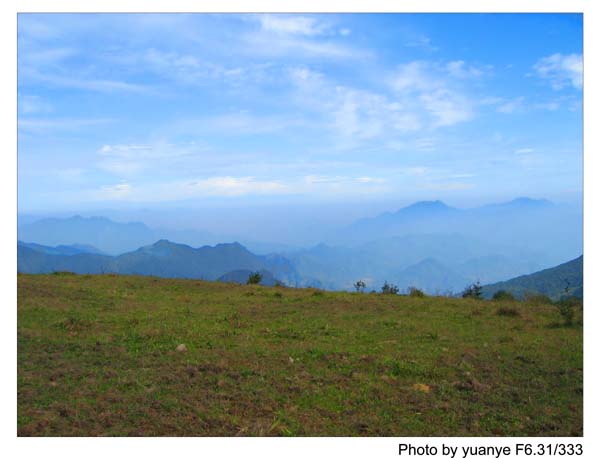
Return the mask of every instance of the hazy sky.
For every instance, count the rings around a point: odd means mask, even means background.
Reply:
[[[525,196],[578,202],[582,191],[582,15],[486,15],[476,14],[284,15],[121,15],[19,15],[18,31],[19,211],[39,211],[179,204],[248,205],[273,202],[406,201],[437,198],[457,205]]]

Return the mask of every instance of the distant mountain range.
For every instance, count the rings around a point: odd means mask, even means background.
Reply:
[[[525,248],[545,254],[541,262],[553,264],[576,256],[582,251],[583,235],[583,222],[582,213],[580,209],[555,204],[543,199],[518,198],[508,202],[488,205],[470,209],[458,209],[449,206],[440,201],[423,201],[400,209],[393,213],[387,212],[373,218],[361,219],[333,235],[329,242],[339,245],[358,245],[377,240],[408,235],[440,233],[449,234],[458,234],[512,247],[513,251]]]
[[[262,276],[261,284],[271,286],[281,283],[293,286],[323,286],[319,281],[302,276],[288,259],[278,255],[257,256],[238,243],[222,244],[197,248],[161,240],[153,244],[119,256],[98,255],[96,248],[87,246],[83,249],[65,246],[52,247],[22,242],[18,242],[18,271],[22,273],[49,273],[59,271],[68,271],[83,274],[113,273],[147,275],[176,278],[192,278],[245,284],[250,274],[259,271]],[[482,291],[485,298],[490,298],[496,291],[507,290],[518,298],[522,298],[527,294],[544,294],[555,300],[567,294],[583,298],[583,255],[573,260],[555,267],[484,286]],[[414,286],[433,294],[448,294],[459,291],[473,280],[457,273],[435,259],[429,258],[398,270],[390,283],[395,284],[405,291],[408,286]],[[335,253],[335,249],[323,246],[318,249],[330,254]]]
[[[462,291],[467,285],[476,281],[486,284],[530,274],[574,258],[582,252],[582,214],[578,209],[554,204],[546,200],[519,198],[512,201],[465,210],[451,207],[440,201],[424,201],[371,218],[361,219],[331,235],[328,240],[315,246],[297,249],[267,241],[224,243],[208,232],[193,230],[170,230],[151,228],[140,222],[126,223],[116,222],[104,217],[19,218],[19,269],[30,272],[48,272],[54,270],[72,270],[78,272],[111,272],[216,279],[231,273],[230,279],[238,281],[249,271],[265,270],[288,285],[311,285],[331,289],[351,289],[357,280],[365,281],[368,289],[378,290],[385,280],[403,289],[414,285],[431,294],[437,292]]]
[[[102,255],[91,253],[63,254],[50,247],[18,242],[18,271],[24,273],[48,273],[56,271],[68,271],[84,274],[111,273],[149,275],[165,277],[215,280],[227,274],[232,280],[239,278],[239,274],[231,274],[236,271],[269,271],[265,276],[265,281],[273,278],[289,285],[300,285],[302,280],[288,260],[278,255],[259,256],[252,253],[238,243],[223,244],[193,248],[186,245],[173,243],[165,240],[161,240],[153,244],[142,247],[134,251],[117,256]]]
[[[563,296],[575,296],[583,299],[583,255],[579,257],[563,264],[528,275],[521,276],[505,281],[484,286],[482,290],[484,297],[488,298],[492,297],[494,293],[500,290],[504,290],[510,292],[517,298],[523,298],[526,294],[531,293],[544,294],[555,300]]]
[[[140,222],[123,223],[115,222],[103,217],[88,217],[75,216],[68,218],[44,218],[18,227],[18,239],[25,242],[33,242],[44,245],[51,246],[65,244],[74,244],[91,245],[106,253],[113,254],[118,254],[135,249],[143,245],[149,244],[158,240],[156,232]]]
[[[151,228],[140,222],[130,222],[126,223],[116,222],[104,217],[84,217],[78,215],[68,218],[44,218],[20,225],[18,229],[18,239],[25,242],[33,242],[48,246],[77,244],[82,245],[90,245],[105,253],[115,255],[134,250],[141,246],[151,244],[161,239],[175,240],[199,245],[215,243],[215,236],[207,232],[194,230],[172,230]]]
[[[402,289],[415,285],[432,294],[438,291],[460,291],[467,285],[476,281],[487,283],[509,278],[517,275],[535,272],[549,264],[543,253],[524,249],[516,249],[508,245],[497,244],[465,235],[440,233],[442,234],[417,234],[386,238],[351,247],[330,246],[323,243],[312,248],[285,254],[295,266],[300,275],[318,278],[328,289],[351,289],[354,282],[359,279],[365,281],[369,289],[377,289],[386,281],[396,284]]]
[[[68,256],[85,253],[90,254],[98,254],[103,255],[104,253],[91,245],[81,245],[77,244],[67,245],[60,245],[53,247],[51,247],[35,243],[29,243],[18,241],[19,245],[25,247],[51,255],[63,255]]]

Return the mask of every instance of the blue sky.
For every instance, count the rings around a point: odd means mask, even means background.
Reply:
[[[205,205],[412,201],[437,198],[462,207],[526,196],[579,203],[582,193],[582,15],[520,14],[238,15],[120,14],[106,15],[20,14],[18,24],[19,211],[24,212],[169,205]]]

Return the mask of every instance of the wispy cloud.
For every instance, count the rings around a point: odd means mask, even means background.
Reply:
[[[451,61],[446,64],[446,68],[450,76],[461,79],[474,78],[479,77],[483,75],[483,70],[479,68],[472,65],[467,65],[464,61],[461,60],[457,61]]]
[[[97,194],[97,198],[101,200],[120,200],[127,199],[132,193],[132,186],[128,183],[123,182],[113,185],[102,186],[100,190]]]
[[[524,155],[532,153],[535,151],[533,148],[520,148],[516,150],[515,149],[515,154],[520,155]]]
[[[386,182],[385,178],[369,176],[307,175],[290,177],[286,179],[275,179],[266,177],[246,176],[218,176],[195,179],[142,183],[136,184],[130,181],[123,181],[119,183],[102,186],[97,190],[92,192],[94,200],[115,200],[135,202],[155,202],[178,201],[202,198],[233,198],[247,196],[307,195],[320,196],[331,194],[358,194],[378,192],[388,188],[381,188]]]
[[[247,54],[288,58],[293,57],[343,59],[370,58],[372,53],[368,50],[350,46],[338,38],[350,35],[350,29],[344,27],[338,31],[332,24],[322,17],[295,15],[283,15],[265,14],[265,15],[250,16],[257,21],[259,25],[258,29],[245,34],[243,38],[246,45],[244,49]]]
[[[189,157],[204,153],[207,150],[202,145],[190,144],[183,144],[177,145],[165,142],[160,142],[152,144],[105,144],[97,151],[99,159],[96,165],[101,169],[122,177],[136,175],[143,171],[152,169],[156,170],[174,168],[177,166],[177,162]]]
[[[18,100],[18,108],[20,113],[26,115],[36,114],[43,113],[51,112],[53,109],[52,105],[41,97],[34,95],[19,95]]]
[[[312,36],[321,35],[330,29],[330,26],[325,22],[314,17],[301,16],[297,15],[285,15],[263,14],[257,17],[263,30],[279,34]]]
[[[430,52],[436,52],[439,48],[433,45],[432,40],[427,36],[423,34],[417,34],[409,38],[404,42],[404,46],[410,48],[418,48]]]
[[[76,89],[94,91],[106,93],[123,92],[140,93],[159,95],[158,91],[146,85],[130,83],[125,81],[102,79],[96,79],[83,76],[64,76],[49,74],[45,74],[35,71],[26,73],[27,78],[46,84],[50,86],[71,88]]]
[[[540,59],[533,67],[539,77],[548,80],[554,90],[559,90],[571,86],[577,89],[582,89],[583,81],[583,62],[581,54],[571,54],[565,55],[558,53]]]
[[[94,119],[76,119],[54,118],[47,119],[35,118],[19,118],[18,123],[18,127],[19,131],[40,134],[46,134],[57,131],[72,131],[84,128],[95,127],[115,122],[115,120],[106,118]]]
[[[429,123],[435,127],[448,126],[470,120],[474,115],[474,104],[457,80],[479,77],[484,73],[460,60],[442,64],[424,61],[414,61],[399,66],[391,80],[391,85],[400,99],[400,103],[412,106],[414,110],[418,110],[419,106],[424,108],[426,114],[433,118]]]
[[[511,100],[504,101],[497,106],[496,111],[500,113],[509,114],[513,113],[518,110],[523,108],[524,97],[518,97]]]

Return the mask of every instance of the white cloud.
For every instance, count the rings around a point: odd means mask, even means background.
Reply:
[[[311,175],[304,176],[304,182],[310,186],[323,184],[328,185],[336,185],[357,183],[364,184],[378,184],[386,182],[384,178],[368,176],[361,176],[357,177],[347,176]]]
[[[514,153],[519,155],[523,155],[533,153],[535,150],[531,148],[520,148],[516,150],[515,149]]]
[[[404,168],[404,173],[409,175],[420,176],[424,175],[430,172],[430,170],[428,167],[418,166],[416,167],[409,167],[405,169]]]
[[[447,182],[425,183],[421,187],[426,189],[440,191],[456,191],[472,189],[476,186],[470,183],[466,183],[458,181],[451,181]]]
[[[387,81],[389,86],[377,92],[337,84],[324,75],[306,67],[289,68],[290,80],[298,92],[290,99],[305,110],[314,111],[313,119],[322,118],[321,126],[329,128],[334,140],[333,150],[349,150],[361,147],[377,148],[377,142],[382,142],[381,146],[405,150],[405,137],[420,131],[449,126],[468,121],[474,117],[475,103],[462,86],[466,77],[478,77],[480,73],[472,70],[464,63],[454,63],[448,71],[448,65],[421,61],[413,61],[399,67]],[[431,150],[433,145],[426,143],[416,149]]]
[[[461,79],[475,78],[479,77],[483,75],[483,71],[480,69],[470,65],[465,64],[465,62],[461,60],[457,61],[452,61],[447,63],[446,68],[450,76]]]
[[[18,96],[18,108],[20,113],[25,114],[31,114],[51,112],[53,108],[51,104],[47,102],[39,96],[30,95]]]
[[[510,114],[522,108],[523,107],[524,97],[518,97],[509,101],[505,101],[499,105],[496,109],[496,111],[502,113],[506,114]]]
[[[421,94],[420,99],[423,103],[426,110],[430,112],[435,119],[434,126],[448,126],[469,120],[473,117],[473,115],[469,100],[459,93],[445,89],[438,89],[430,93]]]
[[[130,184],[126,183],[120,183],[118,184],[105,186],[101,187],[100,191],[97,196],[98,199],[103,200],[122,200],[127,198],[132,192],[132,188]]]
[[[430,52],[434,52],[438,50],[438,48],[432,44],[432,40],[428,36],[424,35],[417,35],[409,38],[404,44],[405,47],[414,48],[418,48]]]
[[[62,76],[35,70],[25,72],[23,76],[37,82],[45,83],[51,86],[63,87],[107,93],[122,92],[142,93],[151,94],[158,94],[154,89],[144,85],[129,83],[124,81],[101,79],[97,79],[81,76]]]
[[[555,111],[559,109],[560,107],[560,103],[556,101],[551,101],[553,102],[539,103],[534,105],[534,108],[544,110],[551,111]]]
[[[311,36],[320,35],[326,32],[329,28],[329,26],[313,17],[309,17],[296,15],[285,15],[264,14],[257,16],[263,30],[280,34],[300,35]]]
[[[461,61],[449,63],[445,65],[423,61],[413,61],[398,67],[390,83],[400,99],[400,103],[406,106],[410,106],[413,112],[420,113],[420,116],[427,115],[431,118],[428,123],[434,127],[449,126],[472,119],[473,115],[473,103],[457,81],[467,78],[467,72],[473,76],[474,70]]]
[[[136,202],[159,202],[176,201],[200,198],[231,198],[245,196],[296,194],[309,194],[321,196],[328,194],[349,195],[384,191],[385,178],[366,176],[342,176],[308,175],[301,177],[291,177],[284,181],[270,178],[258,178],[254,176],[218,176],[193,180],[185,180],[167,181],[134,185],[125,181],[117,184],[105,186],[91,193],[95,200],[118,200]]]
[[[560,90],[567,86],[571,86],[577,89],[582,89],[583,79],[583,62],[581,54],[573,54],[565,55],[557,53],[550,56],[545,57],[539,60],[533,67],[538,76],[549,81],[554,90]]]
[[[386,180],[382,178],[375,177],[363,176],[364,177],[359,177],[355,179],[356,182],[361,183],[384,183]]]
[[[124,144],[104,145],[97,151],[100,158],[96,165],[101,169],[110,172],[118,176],[128,176],[137,174],[143,171],[152,169],[173,170],[183,162],[195,155],[201,154],[206,152],[206,147],[202,145],[192,144],[181,144],[177,145],[165,142],[159,142],[152,144]]]
[[[43,66],[51,66],[62,63],[65,60],[76,55],[78,53],[76,49],[67,47],[62,47],[58,48],[34,49],[23,50],[19,52],[18,61],[20,73],[24,70],[28,70],[30,68],[35,68]]]
[[[45,39],[54,38],[57,34],[57,30],[49,25],[47,21],[41,21],[30,15],[25,15],[21,14],[18,18],[18,29],[19,39],[28,39],[32,38],[37,39]]]
[[[419,91],[430,90],[430,89],[439,87],[443,84],[432,76],[431,68],[428,63],[420,61],[415,61],[399,66],[395,73],[391,83],[393,88],[399,92]]]
[[[48,119],[36,118],[20,118],[18,120],[18,127],[19,131],[37,134],[47,134],[51,132],[64,131],[72,131],[79,130],[83,128],[93,127],[114,122],[114,119],[75,119],[53,118]]]
[[[263,14],[265,15],[250,16],[259,22],[260,28],[243,35],[243,46],[238,49],[247,54],[271,57],[296,58],[300,56],[308,58],[353,59],[370,57],[370,53],[362,49],[349,46],[347,40],[340,41],[339,38],[346,36],[350,33],[350,29],[342,28],[338,33],[329,22],[312,16]]]
[[[252,194],[256,195],[265,194],[279,194],[288,192],[287,186],[277,181],[271,180],[258,180],[254,177],[243,177],[237,178],[229,176],[223,177],[214,177],[187,183],[185,192],[194,196],[197,195],[223,196],[230,197]]]

